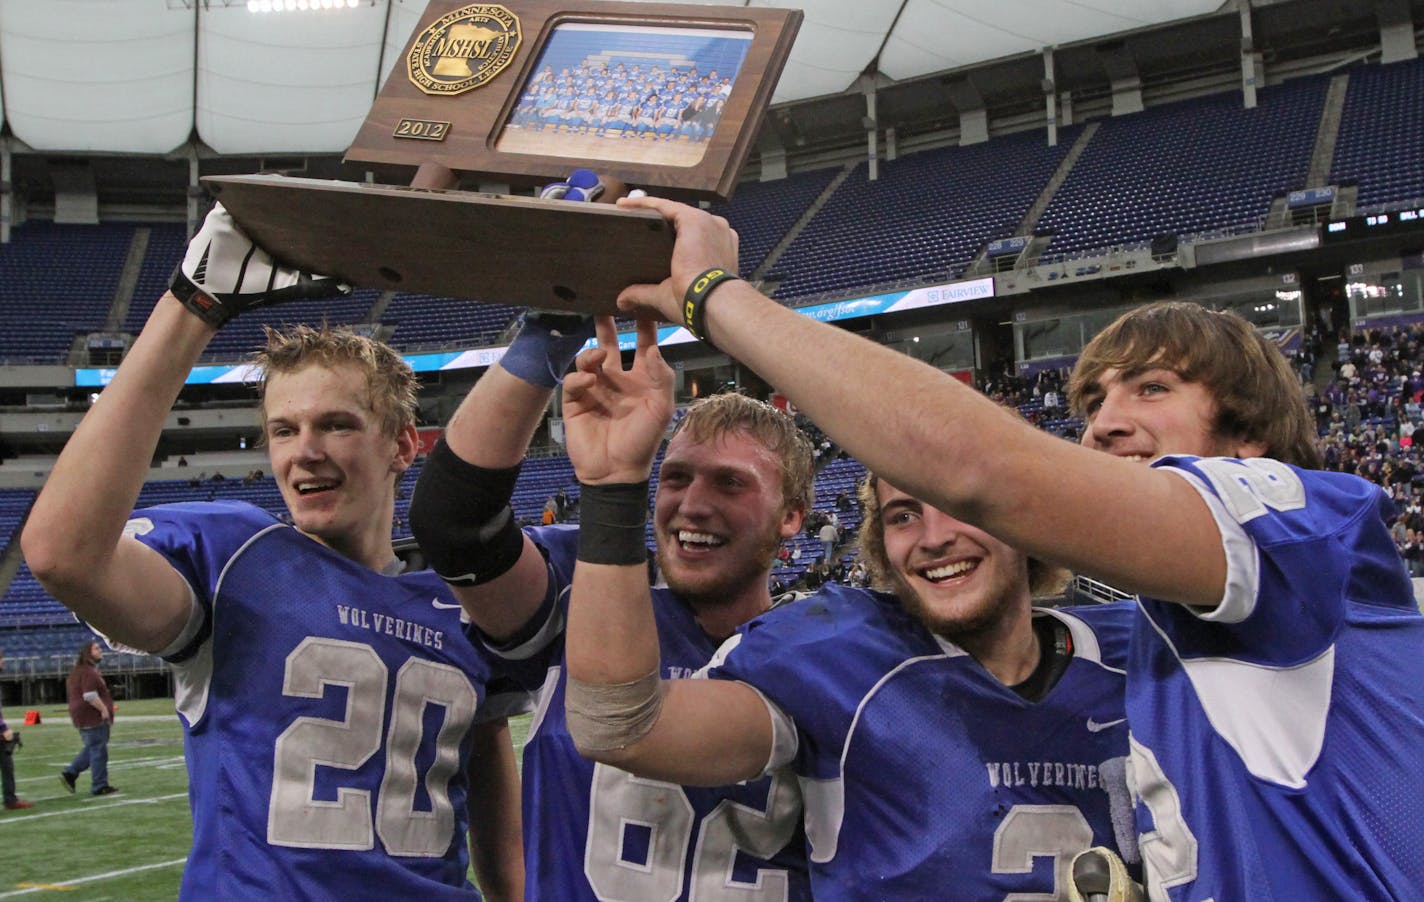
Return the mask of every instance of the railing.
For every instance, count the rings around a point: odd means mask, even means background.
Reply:
[[[36,356],[32,355],[22,356],[6,356],[0,357],[0,366],[62,366],[69,365],[70,351],[66,350],[62,353],[51,356]]]
[[[73,651],[48,655],[6,656],[4,675],[6,679],[17,679],[65,677],[74,665],[75,657]],[[132,674],[163,673],[169,666],[158,656],[120,653],[111,651],[105,655],[101,667],[105,676],[116,677]]]
[[[1107,603],[1119,601],[1131,601],[1136,600],[1136,596],[1117,589],[1107,584],[1083,575],[1076,575],[1073,579],[1073,587],[1079,595],[1089,597],[1101,603]]]
[[[1424,207],[1424,197],[1414,197],[1400,201],[1390,201],[1363,207],[1358,207],[1355,211],[1355,215],[1373,215],[1392,212],[1404,209]]]

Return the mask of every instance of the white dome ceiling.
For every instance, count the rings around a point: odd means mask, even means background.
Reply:
[[[13,136],[36,152],[168,154],[186,144],[193,134],[218,154],[341,153],[347,148],[425,8],[427,0],[362,0],[355,9],[255,13],[230,0],[0,0],[0,113]],[[990,4],[977,0],[801,0],[806,17],[772,102],[781,103],[847,92],[868,69],[899,82],[975,63],[1218,11],[1222,0],[1014,0]],[[743,6],[787,6],[750,0]]]

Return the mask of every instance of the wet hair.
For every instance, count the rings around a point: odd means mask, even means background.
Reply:
[[[879,477],[871,472],[860,483],[857,490],[862,516],[858,539],[860,560],[865,564],[871,587],[884,591],[893,591],[892,566],[886,551],[884,539],[885,532],[878,493]],[[1027,555],[1030,594],[1034,598],[1044,598],[1062,595],[1071,576],[1066,569]]]
[[[810,440],[787,414],[766,403],[732,391],[707,397],[693,403],[674,428],[673,437],[684,432],[699,442],[713,441],[726,435],[740,432],[750,436],[776,455],[781,469],[783,498],[788,506],[808,513],[814,505],[814,454]]]
[[[1126,312],[1091,340],[1082,353],[1067,386],[1068,403],[1079,416],[1105,370],[1136,371],[1158,367],[1169,369],[1186,381],[1204,385],[1217,407],[1213,429],[1221,437],[1263,443],[1266,456],[1307,468],[1318,468],[1322,465],[1313,418],[1307,409],[1301,384],[1278,347],[1259,334],[1245,319],[1230,311],[1213,311],[1192,302],[1157,302]]]
[[[301,324],[282,331],[265,326],[266,346],[252,354],[252,361],[260,373],[258,389],[262,403],[258,414],[265,418],[265,396],[267,386],[272,375],[294,373],[312,365],[331,368],[342,365],[353,365],[365,376],[369,405],[378,418],[383,434],[393,438],[416,421],[417,405],[416,395],[418,383],[412,368],[388,345],[341,327],[334,328],[324,324],[318,328]]]

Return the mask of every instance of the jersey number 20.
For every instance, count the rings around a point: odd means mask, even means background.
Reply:
[[[397,671],[388,735],[382,737],[389,675],[387,666],[368,644],[308,636],[286,659],[283,695],[320,699],[332,685],[347,688],[345,716],[339,720],[305,716],[297,718],[276,740],[267,834],[272,845],[319,849],[371,850],[377,834],[387,852],[394,856],[441,857],[447,852],[454,837],[455,818],[447,788],[459,765],[460,740],[475,716],[478,695],[465,674],[456,667],[412,657]],[[317,766],[356,771],[381,750],[384,737],[386,758],[372,826],[369,790],[340,787],[333,802],[314,799]],[[415,810],[418,777],[416,762],[426,705],[442,706],[445,714],[435,742],[435,758],[424,779],[431,811]]]

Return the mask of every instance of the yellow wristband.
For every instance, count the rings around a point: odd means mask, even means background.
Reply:
[[[726,281],[738,279],[738,276],[721,268],[711,268],[698,275],[690,284],[684,296],[683,317],[683,324],[696,338],[711,344],[706,334],[705,319],[705,303],[707,298],[716,287]]]

